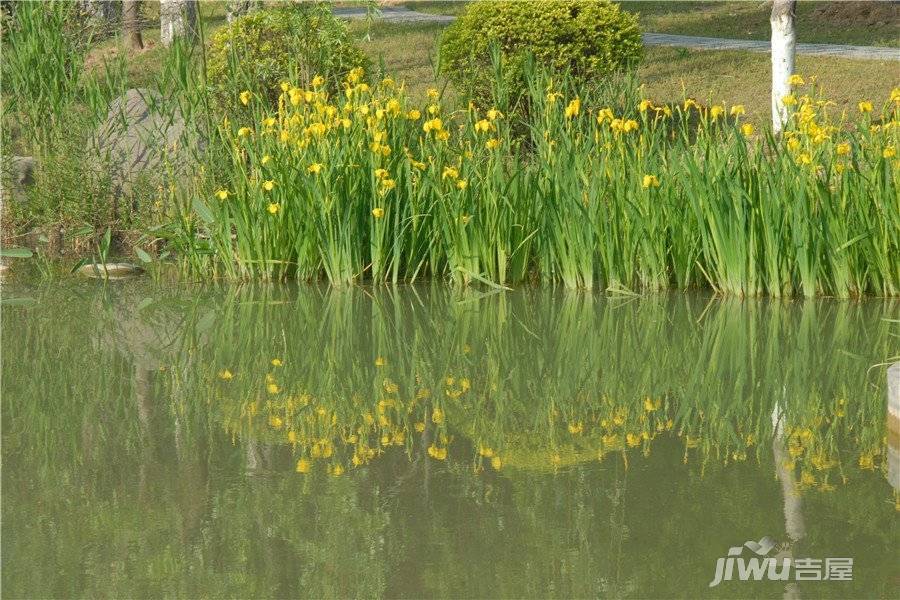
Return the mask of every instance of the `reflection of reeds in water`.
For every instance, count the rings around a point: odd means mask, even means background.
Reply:
[[[874,467],[881,450],[880,436],[846,422],[849,409],[859,418],[872,412],[851,390],[866,390],[864,369],[854,368],[850,356],[835,360],[831,347],[845,348],[853,333],[840,317],[825,328],[817,321],[824,316],[813,304],[799,311],[755,305],[716,304],[702,315],[703,305],[658,298],[619,305],[577,296],[563,296],[532,307],[518,296],[493,298],[480,302],[479,312],[426,300],[423,307],[386,293],[372,303],[371,330],[337,334],[331,327],[315,346],[334,353],[325,363],[344,366],[322,371],[319,362],[287,376],[270,369],[270,375],[284,380],[285,405],[264,394],[240,400],[243,418],[265,406],[278,413],[274,419],[252,418],[277,439],[275,429],[296,427],[297,452],[316,460],[340,453],[335,447],[345,446],[344,461],[364,462],[392,444],[410,448],[421,430],[434,428],[431,457],[443,460],[452,439],[461,456],[474,456],[476,467],[551,469],[635,448],[649,453],[653,440],[671,430],[683,439],[686,461],[697,452],[705,460],[740,461],[755,453],[757,443],[772,436],[764,415],[773,398],[784,398],[789,461],[785,468],[797,467],[800,486],[830,489],[841,461],[838,445],[855,428],[861,467]],[[288,406],[296,397],[335,422],[310,428],[292,419]],[[861,374],[855,381],[826,376],[829,371]],[[269,354],[289,356],[291,348]],[[352,372],[359,380],[340,376]],[[259,366],[249,372],[261,376]]]
[[[891,353],[888,322],[879,319],[883,304],[722,302],[695,296],[656,296],[623,300],[541,291],[487,296],[451,295],[438,288],[336,292],[313,288],[246,287],[219,293],[211,290],[187,301],[183,296],[126,311],[123,307],[144,304],[130,296],[93,304],[94,320],[70,322],[56,314],[53,323],[67,323],[65,332],[56,332],[38,318],[4,370],[4,389],[16,389],[20,398],[46,398],[24,410],[40,423],[62,409],[91,430],[109,418],[111,395],[134,445],[147,433],[147,409],[124,401],[131,393],[110,374],[130,370],[129,362],[154,371],[153,379],[171,413],[180,417],[176,447],[191,435],[188,415],[223,426],[235,439],[289,447],[298,471],[325,469],[339,475],[396,447],[411,453],[421,445],[431,460],[471,461],[476,470],[517,468],[550,470],[611,455],[627,462],[632,454],[648,454],[659,436],[678,436],[682,442],[685,462],[738,462],[767,454],[758,450],[772,439],[771,409],[776,400],[784,410],[785,468],[796,472],[799,487],[828,490],[848,477],[847,465],[882,469],[886,450],[882,430],[883,372],[868,367]],[[78,370],[99,374],[88,380],[57,366],[62,354]],[[60,380],[79,401],[58,407]],[[24,378],[23,364],[45,375]],[[95,347],[89,361],[79,349],[91,344]]]
[[[670,555],[703,527],[718,527],[719,537],[734,535],[733,524],[754,532],[777,523],[777,484],[772,483],[772,408],[777,400],[784,410],[785,428],[779,470],[793,474],[792,487],[826,489],[847,477],[856,483],[802,503],[811,544],[836,514],[885,548],[890,547],[882,479],[857,466],[883,467],[884,371],[868,368],[893,352],[889,304],[712,302],[697,296],[655,296],[626,300],[541,292],[489,296],[450,295],[442,288],[339,292],[275,287],[166,291],[136,282],[95,292],[31,292],[39,301],[29,309],[4,307],[3,394],[5,514],[14,534],[33,527],[44,535],[19,535],[13,572],[39,572],[18,595],[39,596],[31,582],[73,581],[83,562],[61,566],[48,557],[46,514],[66,515],[51,524],[56,547],[82,548],[91,566],[113,564],[129,540],[178,540],[185,552],[160,558],[157,544],[138,542],[127,556],[166,579],[238,596],[266,596],[282,573],[301,573],[298,585],[318,596],[382,596],[385,573],[401,572],[395,556],[434,557],[434,543],[441,546],[440,589],[461,589],[458,582],[515,572],[510,595],[539,595],[549,576],[563,594],[581,598],[604,588],[614,595],[653,596],[659,581],[678,579],[685,567]],[[95,595],[134,596],[137,584],[112,574]],[[239,584],[224,579],[212,556],[253,575]],[[519,574],[523,551],[557,570]],[[374,451],[366,468],[354,468],[362,448]],[[600,468],[571,467],[597,458],[606,457]],[[666,574],[647,576],[646,564],[660,565]],[[41,495],[38,519],[32,511],[35,488]],[[733,515],[713,526],[709,514]],[[764,462],[762,470],[743,463],[743,458]],[[310,473],[294,472],[303,457]]]
[[[895,492],[895,499],[899,511],[900,509],[900,363],[895,363],[888,369],[887,380],[887,477]]]

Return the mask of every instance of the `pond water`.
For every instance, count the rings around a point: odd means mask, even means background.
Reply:
[[[732,597],[898,597],[898,563],[896,433],[888,434],[884,363],[900,351],[898,301],[741,301],[682,294],[615,298],[541,290],[502,293],[454,292],[442,286],[343,290],[287,286],[181,286],[143,281],[4,285],[2,318],[2,592],[5,597]],[[738,581],[738,573],[712,588],[718,561],[729,549],[766,536],[777,544],[766,556],[822,559],[818,573],[829,581],[797,580],[797,562],[786,581]],[[830,558],[853,558],[851,581],[838,580],[841,565]],[[741,559],[757,556],[746,545]]]

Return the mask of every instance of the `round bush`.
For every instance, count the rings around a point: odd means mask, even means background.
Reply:
[[[480,0],[471,4],[459,19],[445,31],[441,43],[441,68],[461,93],[468,95],[478,102],[487,100],[493,75],[492,66],[492,47],[498,47],[503,61],[503,78],[508,90],[521,90],[523,70],[528,55],[532,54],[537,65],[570,72],[576,83],[586,83],[636,64],[642,58],[643,48],[637,16],[621,10],[619,6],[608,1],[588,2],[581,0],[542,0],[523,2],[513,1]]]
[[[338,91],[340,80],[354,67],[368,67],[368,60],[359,48],[353,44],[345,23],[334,17],[326,5],[317,4],[296,4],[251,13],[236,19],[213,34],[207,57],[207,80],[217,97],[228,103],[234,103],[240,90],[252,90],[275,102],[280,92],[279,84],[287,80],[302,86],[307,84],[316,75],[324,76],[331,92]]]

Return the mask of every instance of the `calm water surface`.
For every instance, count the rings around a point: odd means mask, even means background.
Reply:
[[[744,302],[689,295],[607,298],[542,290],[500,294],[454,293],[444,287],[332,290],[293,286],[189,287],[134,281],[102,285],[86,282],[4,286],[2,319],[2,590],[4,597],[776,597],[898,597],[898,552],[896,434],[888,435],[884,362],[900,352],[900,303],[887,301]],[[717,562],[730,548],[765,536],[778,543],[768,556],[853,557],[853,581],[726,581],[710,589]]]

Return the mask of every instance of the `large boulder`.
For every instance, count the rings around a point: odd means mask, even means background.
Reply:
[[[204,142],[187,124],[177,104],[166,100],[159,92],[146,89],[131,89],[111,103],[106,119],[98,129],[96,142],[103,171],[109,175],[113,195],[117,198],[132,196],[137,184],[142,182],[154,187],[185,180],[191,173],[198,157],[203,152]]]

